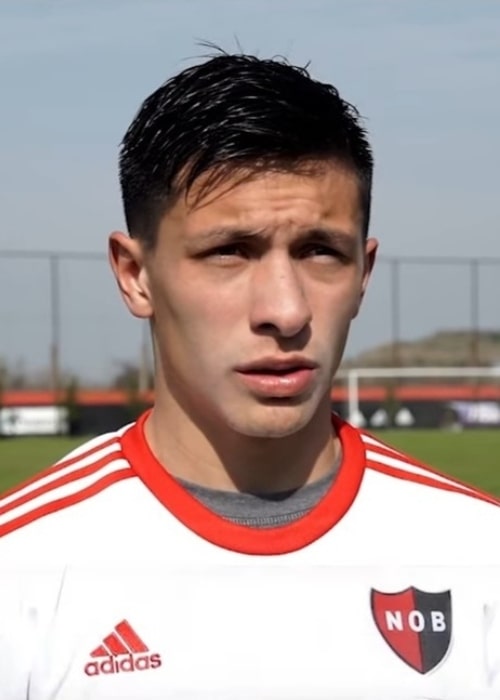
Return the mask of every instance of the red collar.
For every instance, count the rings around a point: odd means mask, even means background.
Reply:
[[[320,502],[307,514],[294,522],[280,527],[260,529],[235,524],[212,512],[189,493],[170,475],[153,454],[145,438],[144,425],[148,415],[147,411],[121,438],[123,454],[136,474],[159,501],[184,525],[204,539],[220,547],[245,554],[258,555],[276,555],[289,553],[305,547],[321,537],[340,521],[352,505],[360,487],[365,467],[365,453],[362,441],[357,430],[334,414],[332,416],[332,424],[341,442],[343,458],[337,475],[330,489]]]

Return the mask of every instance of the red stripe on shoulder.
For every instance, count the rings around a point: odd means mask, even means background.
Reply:
[[[119,445],[119,437],[114,437],[100,444],[86,450],[76,456],[60,461],[53,465],[38,472],[32,477],[18,484],[6,491],[0,493],[0,501],[33,484],[49,475],[55,474],[64,469],[71,466],[84,459],[114,444]]]
[[[377,438],[375,438],[367,433],[361,433],[381,444],[377,444],[364,442],[365,449],[369,449],[384,456],[401,460],[411,466],[417,467],[426,471],[431,476],[437,476],[445,479],[451,482],[459,489],[466,490],[468,494],[476,497],[496,505],[500,505],[500,499],[493,495],[473,485],[425,464],[417,459],[409,456],[390,446]],[[439,481],[439,484],[443,483]]]
[[[90,486],[78,492],[43,505],[5,524],[0,526],[0,538],[41,518],[59,511],[81,502],[97,494],[115,483],[135,476],[130,468],[121,469],[107,475]]]
[[[55,479],[46,484],[34,489],[5,505],[0,508],[0,515],[7,513],[22,505],[56,489],[90,475],[96,472],[120,458],[123,458],[121,453],[112,452],[112,453],[101,459],[87,466],[76,469],[65,475]]]
[[[477,490],[465,484],[461,484],[451,479],[452,483],[444,482],[436,479],[432,476],[425,476],[386,465],[382,463],[371,460],[367,460],[367,466],[368,468],[402,480],[408,481],[450,492],[458,493],[470,497],[495,505],[500,506],[500,501],[491,495]],[[449,478],[443,474],[438,475]]]
[[[478,497],[496,504],[500,506],[500,499],[494,495],[483,490],[471,484],[444,473],[432,467],[415,462],[416,465],[426,470],[431,475],[439,476],[443,478],[446,478],[458,486],[468,490],[468,492]]]

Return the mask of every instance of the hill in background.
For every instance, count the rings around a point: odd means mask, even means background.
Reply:
[[[439,331],[432,335],[413,341],[398,342],[395,346],[389,343],[373,348],[354,357],[347,358],[342,364],[342,368],[357,367],[381,367],[404,366],[422,367],[431,366],[438,367],[487,366],[500,366],[500,330],[492,331],[481,331],[477,333],[461,330]]]

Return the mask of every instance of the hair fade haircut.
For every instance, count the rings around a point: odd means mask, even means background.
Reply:
[[[369,225],[373,168],[372,152],[357,109],[341,98],[335,87],[312,79],[306,68],[293,66],[284,59],[265,59],[243,54],[221,53],[200,64],[187,68],[167,81],[144,101],[122,140],[119,162],[120,181],[125,217],[130,235],[139,239],[149,248],[154,247],[161,218],[182,192],[186,193],[201,175],[206,175],[212,184],[240,169],[294,168],[306,162],[330,160],[353,171],[359,181],[360,203],[363,219],[363,235],[367,235]]]

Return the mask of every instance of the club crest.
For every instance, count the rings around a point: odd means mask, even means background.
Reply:
[[[402,660],[419,673],[426,674],[435,668],[445,657],[450,646],[452,626],[451,590],[433,593],[411,587],[392,594],[371,589],[371,610],[376,627],[387,644]]]

